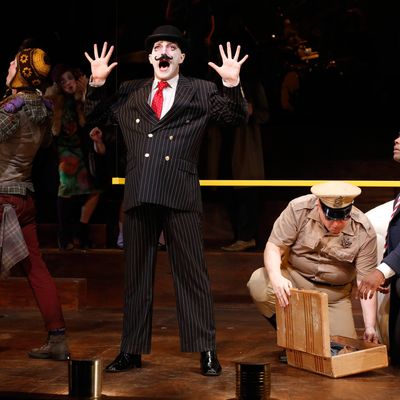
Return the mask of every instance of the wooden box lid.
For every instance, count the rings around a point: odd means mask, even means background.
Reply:
[[[290,303],[287,307],[283,308],[277,304],[276,308],[277,328],[277,344],[282,347],[309,353],[323,357],[331,357],[328,305],[328,298],[327,294],[311,290],[301,290],[292,288],[291,291]]]

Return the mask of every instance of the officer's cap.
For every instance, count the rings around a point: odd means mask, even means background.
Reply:
[[[349,219],[354,199],[361,193],[361,189],[358,187],[349,183],[340,181],[329,181],[314,185],[311,188],[311,192],[319,198],[323,212],[328,219],[335,220]]]

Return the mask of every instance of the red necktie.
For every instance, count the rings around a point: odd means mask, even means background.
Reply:
[[[154,111],[156,114],[158,119],[160,118],[162,110],[163,104],[163,92],[162,94],[163,89],[170,85],[168,83],[164,81],[160,81],[158,84],[158,88],[154,96],[151,106]]]

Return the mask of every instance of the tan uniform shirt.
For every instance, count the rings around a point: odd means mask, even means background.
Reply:
[[[377,245],[375,231],[367,218],[360,210],[353,206],[351,216],[342,232],[338,234],[331,234],[325,227],[319,217],[317,205],[318,198],[312,194],[293,199],[275,222],[268,241],[282,248],[289,247],[289,255],[288,259],[289,265],[305,277],[314,281],[336,285],[342,285],[350,282],[356,277],[360,279],[377,266]]]

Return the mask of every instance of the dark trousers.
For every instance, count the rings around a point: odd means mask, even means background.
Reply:
[[[145,205],[131,209],[126,213],[124,223],[124,239],[126,259],[125,280],[125,295],[122,339],[121,344],[121,351],[131,353],[151,353],[151,341],[153,292],[158,240],[162,230],[165,236],[176,296],[178,322],[179,326],[181,351],[188,352],[197,352],[215,349],[215,328],[213,304],[209,278],[204,258],[201,225],[201,215],[196,212],[186,212],[153,205]]]
[[[258,222],[260,218],[260,211],[259,188],[255,187],[245,187],[243,188],[229,188],[230,196],[226,197],[230,218],[234,234],[234,241],[239,240],[248,241],[252,239],[257,239],[258,235]]]
[[[58,197],[57,200],[58,224],[58,230],[59,242],[61,246],[65,246],[68,243],[72,243],[74,237],[77,237],[79,233],[78,229],[81,213],[82,208],[86,201],[89,195],[84,195],[77,195],[69,197]],[[72,228],[75,227],[75,230]]]
[[[400,279],[397,275],[392,278],[392,281],[390,291],[390,300],[389,323],[389,340],[390,344],[389,347],[390,363],[393,365],[400,365]]]

